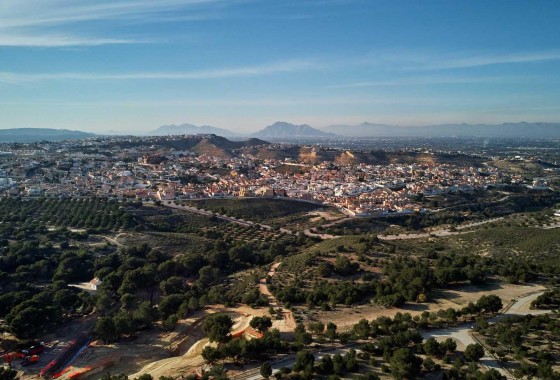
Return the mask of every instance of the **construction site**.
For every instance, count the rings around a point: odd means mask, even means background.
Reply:
[[[73,339],[63,338],[64,334],[71,333],[73,327],[68,327],[58,333],[59,337],[26,349],[3,354],[5,363],[18,371],[21,379],[35,379],[39,377],[46,379],[96,379],[106,373],[117,374],[127,374],[131,379],[147,373],[156,378],[163,376],[179,377],[203,372],[207,368],[201,354],[204,347],[213,345],[202,331],[202,323],[207,316],[217,313],[229,314],[234,323],[231,334],[232,338],[261,339],[262,334],[250,327],[249,323],[253,317],[267,315],[267,309],[255,309],[245,306],[229,308],[218,305],[197,312],[192,317],[179,321],[174,331],[166,332],[158,328],[139,332],[133,339],[124,340],[114,344],[106,344],[99,340],[92,340],[91,335],[81,332]],[[274,321],[273,327],[288,335],[295,326],[283,319]]]

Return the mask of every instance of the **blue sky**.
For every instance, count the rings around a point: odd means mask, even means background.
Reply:
[[[322,126],[368,122],[413,125],[463,122],[560,121],[560,1],[520,1],[274,0],[4,0],[0,1],[0,128],[27,127],[69,128],[98,132],[110,131],[137,132],[152,130],[163,124],[182,123],[207,124],[242,132],[255,131],[278,120]]]

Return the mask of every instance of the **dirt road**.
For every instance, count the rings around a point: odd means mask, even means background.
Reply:
[[[283,263],[279,262],[273,264],[270,269],[265,278],[260,279],[259,284],[259,289],[260,293],[264,295],[268,298],[270,306],[274,308],[280,307],[277,300],[268,288],[267,278],[272,277],[276,274],[277,268]],[[296,323],[291,310],[283,309],[282,313],[283,319],[279,324],[277,320],[273,321],[273,327],[282,332],[291,332],[296,328]]]
[[[444,339],[450,337],[465,347],[470,344],[474,344],[478,342],[471,334],[471,329],[472,325],[468,322],[459,326],[449,328],[427,331],[422,332],[424,339],[433,337],[437,339]],[[495,322],[508,316],[516,315],[541,314],[551,312],[548,310],[530,310],[529,307],[531,302],[545,292],[541,291],[518,298],[503,314],[488,320],[490,323]],[[509,379],[514,378],[509,371],[503,368],[499,361],[490,355],[488,351],[485,351],[485,356],[481,359],[481,363],[488,368],[492,368],[497,370],[504,376]]]

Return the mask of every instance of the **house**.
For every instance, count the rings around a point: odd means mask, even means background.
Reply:
[[[98,290],[98,288],[102,283],[102,281],[97,277],[96,277],[89,282],[89,287],[90,285],[91,290]]]

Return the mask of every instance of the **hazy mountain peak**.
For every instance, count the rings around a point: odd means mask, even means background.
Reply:
[[[176,135],[187,134],[191,135],[202,134],[215,134],[219,136],[236,136],[237,134],[229,130],[206,125],[200,126],[193,125],[188,123],[178,125],[174,124],[161,126],[155,130],[148,133],[150,135]]]
[[[297,125],[282,121],[278,121],[270,125],[266,126],[265,128],[252,135],[256,137],[273,138],[286,138],[309,137],[323,137],[332,136],[333,134],[321,131],[311,127],[307,124]]]
[[[65,129],[39,128],[14,128],[10,129],[0,129],[0,142],[8,143],[11,142],[24,142],[26,143],[42,141],[57,141],[81,139],[96,136],[92,133]]]

